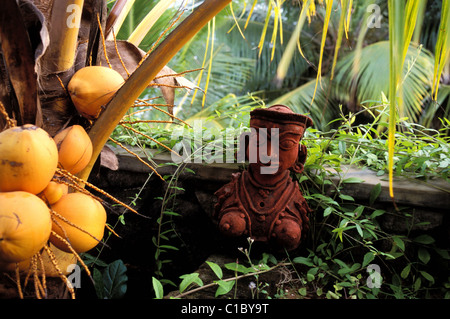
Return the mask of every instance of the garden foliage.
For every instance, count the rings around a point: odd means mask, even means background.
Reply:
[[[357,201],[342,190],[345,185],[364,182],[357,178],[345,176],[349,166],[374,170],[381,179],[387,176],[387,103],[373,103],[363,111],[371,114],[373,122],[356,125],[357,114],[342,115],[334,122],[336,129],[325,132],[315,129],[308,129],[302,142],[307,146],[308,154],[304,172],[296,177],[303,193],[314,213],[310,216],[311,230],[301,252],[279,257],[266,252],[261,256],[252,256],[249,249],[242,250],[247,257],[239,265],[225,264],[223,268],[236,272],[234,277],[224,278],[221,267],[213,262],[208,263],[218,279],[211,283],[203,283],[197,273],[181,275],[179,283],[164,279],[162,257],[164,251],[178,249],[170,244],[169,234],[174,223],[164,223],[169,217],[176,220],[178,213],[167,208],[158,220],[162,230],[154,241],[158,248],[158,254],[155,258],[159,271],[153,279],[156,296],[162,297],[165,290],[178,288],[181,296],[191,291],[217,285],[215,297],[233,293],[234,283],[245,275],[258,277],[261,272],[275,271],[282,265],[291,268],[296,275],[295,281],[299,298],[401,298],[450,297],[448,270],[450,258],[448,247],[432,234],[417,231],[417,226],[425,226],[427,222],[417,223],[414,218],[414,210],[408,207],[394,206],[390,208],[376,203],[381,191],[380,184],[376,185],[365,202]],[[429,129],[404,119],[397,119],[394,173],[398,177],[421,180],[426,183],[430,179],[441,178],[448,181],[449,164],[448,121],[443,118],[441,131]],[[235,130],[244,131],[248,129],[245,124],[252,106],[236,104],[234,109],[225,112],[218,111],[210,118],[222,122],[232,121]],[[139,129],[146,131],[160,142],[172,147],[180,140],[172,140],[173,135],[171,129],[166,128],[155,130],[141,123]],[[161,147],[139,135],[129,134],[121,128],[116,131],[116,139],[142,147]],[[382,219],[389,214],[404,220],[407,227],[405,232],[386,232],[381,226]],[[203,128],[203,136],[209,136],[211,140],[203,139],[203,148],[218,134],[224,134],[224,129],[212,126]],[[258,297],[284,298],[282,289],[275,297],[262,293]],[[341,181],[335,185],[329,178],[337,173]],[[192,150],[199,149],[192,135]],[[171,188],[176,187],[176,176],[171,179]],[[259,283],[257,291],[265,291],[263,283]],[[184,136],[194,133],[187,128]],[[177,172],[185,168],[184,162]]]

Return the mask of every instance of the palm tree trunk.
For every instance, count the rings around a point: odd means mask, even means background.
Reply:
[[[19,6],[15,0],[2,1],[2,8],[0,11],[0,29],[1,49],[2,53],[0,57],[4,59],[6,69],[0,81],[3,87],[0,93],[4,98],[5,106],[9,113],[14,116],[19,125],[28,124],[35,124],[41,126],[42,121],[40,105],[37,96],[37,87],[36,83],[37,75],[35,71],[35,63],[31,44],[23,18],[20,11]],[[6,96],[14,91],[17,101],[18,109],[13,111],[14,107],[10,108]],[[6,81],[10,80],[13,90],[8,93]]]
[[[53,6],[49,25],[50,29],[50,44],[45,54],[42,59],[41,70],[45,74],[67,71],[73,66],[75,59],[79,28],[84,0],[59,0],[57,1],[53,1]]]

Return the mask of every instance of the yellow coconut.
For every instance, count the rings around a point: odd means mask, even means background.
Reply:
[[[49,248],[52,253],[54,258],[53,260],[56,264],[56,265],[63,275],[69,275],[73,270],[73,265],[77,265],[77,259],[75,255],[71,253],[67,253],[60,250],[50,243]],[[59,277],[59,273],[52,261],[52,259],[44,248],[41,253],[41,257],[44,268],[44,272],[47,277]],[[28,273],[30,269],[31,265],[31,258],[24,261],[18,262],[18,267],[20,272]],[[16,263],[8,263],[0,261],[0,271],[9,272],[13,272],[16,268]],[[42,268],[41,261],[37,259],[37,268],[38,274],[42,274]]]
[[[102,66],[88,66],[78,70],[72,77],[68,85],[68,90],[71,98],[78,112],[83,116],[89,119],[94,119],[98,117],[102,109],[111,99],[119,88],[123,85],[124,81],[123,77],[116,71],[110,68]]]
[[[0,133],[0,192],[13,191],[25,191],[34,194],[40,193],[48,184],[55,173],[58,161],[58,151],[55,142],[46,131],[33,125],[28,124],[10,128]]]
[[[90,138],[82,126],[78,125],[73,125],[60,132],[54,137],[58,150],[58,161],[60,166],[71,173],[76,174],[85,168],[89,162],[92,156],[93,148]]]
[[[106,223],[106,212],[102,204],[88,195],[81,193],[70,193],[65,195],[50,208],[58,214],[54,217],[52,229],[60,236],[67,240],[77,253],[81,253],[89,250],[95,247],[103,237]],[[56,247],[66,252],[71,251],[67,244],[52,234],[50,240]],[[61,214],[62,218],[57,217]]]
[[[40,193],[38,195],[40,198],[50,205],[55,203],[64,195],[68,193],[68,186],[65,184],[59,183],[55,181],[50,181],[46,188]]]
[[[29,259],[41,249],[49,239],[52,225],[50,211],[46,204],[39,198],[35,195],[21,191],[11,192],[0,193],[0,261],[7,263],[14,263],[23,261]]]

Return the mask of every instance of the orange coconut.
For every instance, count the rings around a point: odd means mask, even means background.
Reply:
[[[0,261],[8,263],[20,262],[29,259],[41,249],[45,245],[49,238],[52,225],[50,211],[46,204],[39,198],[33,194],[21,191],[0,193]]]
[[[78,70],[72,77],[68,84],[68,90],[73,103],[80,114],[89,119],[94,119],[98,117],[102,109],[111,99],[119,88],[123,85],[124,81],[123,77],[116,71],[110,68],[102,66],[88,66]]]
[[[49,246],[50,251],[53,253],[54,261],[63,275],[67,275],[72,273],[72,265],[77,263],[77,259],[75,255],[71,253],[67,253],[60,250],[50,243]],[[58,271],[56,270],[51,258],[45,249],[41,253],[42,263],[44,267],[44,272],[47,277],[58,277],[59,275]],[[0,261],[0,271],[9,272],[15,271],[16,267],[16,263],[8,263]],[[30,268],[31,264],[31,258],[26,260],[25,260],[18,263],[18,267],[20,272],[28,272]],[[42,266],[40,261],[37,262],[37,270],[40,275],[42,272]]]
[[[79,253],[87,251],[95,247],[103,237],[106,223],[106,213],[104,208],[100,202],[83,193],[70,193],[65,195],[51,207],[53,211],[57,213],[54,217],[52,229],[60,236],[67,240],[75,251]],[[56,247],[66,252],[71,251],[67,244],[52,234],[50,240]],[[63,218],[58,218],[59,214]]]
[[[58,161],[60,166],[71,173],[76,174],[85,168],[91,159],[93,150],[92,141],[82,126],[78,125],[73,125],[58,133],[54,138],[56,144],[58,149]]]
[[[50,205],[55,203],[64,195],[68,193],[68,186],[65,184],[59,183],[55,181],[50,181],[46,188],[40,193],[38,195],[40,198]]]
[[[26,125],[10,128],[0,133],[0,191],[26,191],[35,194],[40,193],[48,184],[52,178],[57,167],[58,159],[58,151],[55,142],[46,131],[33,125],[27,124]]]

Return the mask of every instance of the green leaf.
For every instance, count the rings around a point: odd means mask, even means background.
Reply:
[[[362,206],[358,206],[354,211],[355,218],[359,218],[364,210],[365,207],[361,205]]]
[[[220,266],[213,262],[207,261],[206,262],[210,267],[218,278],[221,279],[222,279],[223,275],[222,268],[221,270]]]
[[[429,261],[431,257],[431,256],[427,249],[423,248],[424,247],[419,247],[418,252],[418,256],[421,261],[425,264],[427,264]]]
[[[305,181],[308,180],[308,177],[304,175],[302,175],[298,181],[299,185],[300,184]]]
[[[435,240],[430,236],[425,234],[421,235],[420,235],[415,238],[414,237],[414,242],[427,245],[427,244],[431,244],[434,243]]]
[[[225,281],[221,280],[216,282],[218,285],[219,286],[217,290],[216,289],[215,297],[219,297],[218,296],[227,294],[233,287],[235,283],[235,281],[234,280],[230,281]]]
[[[345,155],[346,153],[346,142],[344,141],[339,141],[338,146],[339,150],[342,155]]]
[[[385,174],[385,171],[384,170],[380,170],[376,172],[378,173],[375,175],[380,176],[381,176]]]
[[[323,216],[325,217],[331,214],[332,213],[334,209],[330,206],[328,206],[324,211]]]
[[[421,285],[421,279],[422,278],[418,277],[415,282],[414,285],[414,290],[417,291],[420,289]]]
[[[403,251],[405,250],[405,245],[403,240],[398,236],[394,236],[392,237],[393,239],[395,244]]]
[[[239,272],[245,274],[255,271],[251,268],[249,268],[241,264],[235,263],[229,263],[224,265],[225,267],[226,268],[234,272]]]
[[[292,260],[294,264],[295,263],[298,263],[303,264],[307,266],[311,266],[310,267],[314,266],[314,265],[310,258],[302,257],[297,257]]]
[[[164,211],[163,214],[167,215],[174,216],[178,217],[182,215],[180,214],[175,212],[169,211]]]
[[[152,283],[156,298],[157,299],[162,299],[164,295],[163,288],[163,287],[160,281],[154,277],[152,277]]]
[[[348,195],[343,194],[339,194],[339,196],[342,200],[355,201],[353,197]]]
[[[387,211],[383,210],[376,210],[370,215],[370,219],[371,217],[372,219],[378,216],[384,215],[383,214]]]
[[[365,181],[360,178],[356,177],[352,177],[342,180],[342,183],[361,183]]]
[[[190,273],[192,274],[188,274],[180,276],[181,279],[183,279],[181,283],[180,284],[179,289],[180,293],[181,293],[189,287],[190,285],[195,283],[196,284],[199,286],[203,286],[203,282],[199,277],[199,273]]]
[[[330,290],[329,290],[326,295],[326,298],[329,299],[339,299],[339,295],[338,295]]]
[[[94,268],[93,271],[93,275],[92,275],[94,283],[96,294],[99,299],[104,299],[103,286],[103,277],[101,272],[96,268]]]
[[[373,252],[369,252],[365,254],[363,260],[362,267],[366,267],[369,263],[373,261],[375,257],[375,254]]]
[[[420,274],[426,279],[432,283],[434,283],[434,277],[427,272],[423,271],[420,271]]]
[[[379,183],[373,187],[370,193],[370,196],[369,201],[370,205],[373,205],[376,200],[379,196],[381,192],[381,184]]]
[[[359,235],[362,237],[364,237],[364,236],[361,226],[359,224],[355,224],[357,230]]]
[[[333,261],[340,266],[340,269],[338,270],[338,274],[343,275],[347,274],[351,272],[351,269],[346,263],[339,259],[335,258]]]
[[[83,260],[85,264],[89,266],[92,265],[96,265],[102,267],[107,267],[108,264],[99,259],[98,257],[94,256],[91,255],[87,253],[83,253]]]
[[[168,245],[160,245],[159,248],[162,249],[167,249],[174,250],[178,251],[179,249],[176,247]]]
[[[310,282],[314,280],[315,279],[315,275],[310,273],[307,273],[307,281]]]
[[[343,241],[343,232],[348,228],[346,227],[338,227],[340,228],[336,228],[332,230],[333,233],[337,233],[337,235],[342,243]]]
[[[305,287],[301,287],[303,288],[298,289],[299,294],[302,296],[306,296],[307,294],[307,288]]]
[[[121,298],[125,295],[127,288],[127,284],[128,278],[126,274],[127,268],[121,259],[115,261],[108,265],[104,271],[103,276],[103,284],[104,298],[109,299],[116,299]]]
[[[278,263],[276,257],[271,254],[265,253],[263,253],[262,256],[262,258],[259,264],[263,264],[267,265],[269,261],[270,262],[275,265]]]
[[[435,250],[440,256],[446,260],[450,260],[450,255],[448,250],[447,250],[436,248]]]
[[[407,266],[405,266],[400,275],[401,275],[402,278],[405,279],[407,278],[410,272],[411,266],[411,264],[407,264]]]

